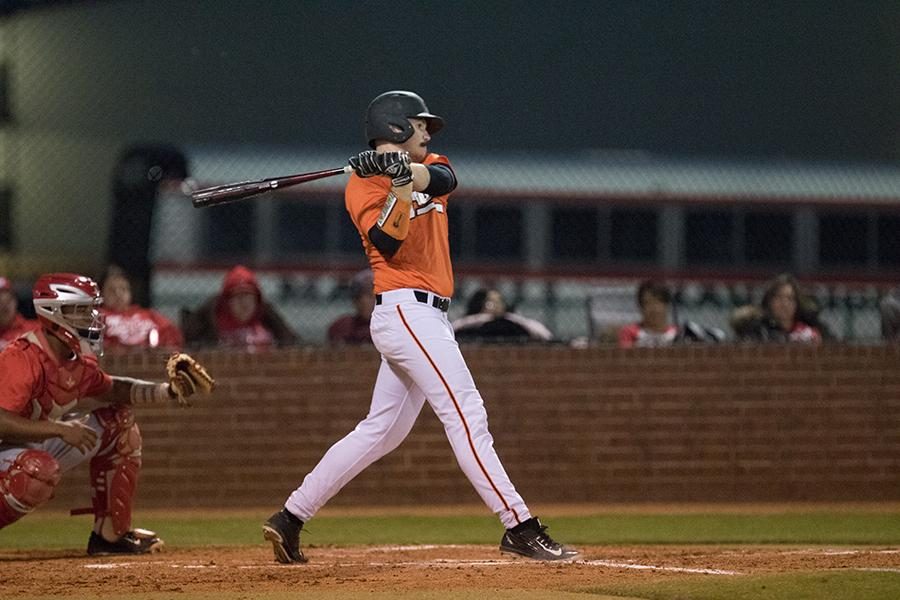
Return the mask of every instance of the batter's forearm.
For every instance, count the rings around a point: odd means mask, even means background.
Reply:
[[[367,233],[370,241],[379,251],[384,256],[391,257],[399,250],[400,246],[407,237],[410,225],[411,197],[413,184],[410,183],[402,186],[392,186],[383,206],[379,218]]]
[[[412,183],[414,191],[421,192],[425,191],[428,187],[431,181],[431,175],[426,165],[417,163],[413,163],[410,165],[413,175],[413,181]]]
[[[63,426],[55,421],[46,420],[38,421],[29,420],[0,408],[0,439],[7,442],[38,442],[55,437],[61,437]]]

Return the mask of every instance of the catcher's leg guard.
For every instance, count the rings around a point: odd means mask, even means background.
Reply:
[[[40,450],[28,449],[17,456],[7,471],[0,473],[0,529],[16,521],[52,498],[56,486],[60,480],[61,474],[58,462],[48,453]]]
[[[90,473],[92,489],[92,501],[95,518],[95,532],[101,532],[108,516],[116,536],[122,536],[131,529],[131,521],[133,500],[136,493],[141,461],[142,438],[130,407],[106,407],[94,412],[104,429],[101,444],[101,449],[90,463]]]

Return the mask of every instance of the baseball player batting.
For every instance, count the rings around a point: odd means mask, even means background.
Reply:
[[[428,152],[428,142],[445,125],[442,118],[429,112],[422,98],[409,91],[390,91],[376,97],[368,107],[365,127],[370,149],[350,158],[353,172],[345,189],[345,206],[359,234],[374,275],[376,302],[370,325],[372,340],[382,357],[368,415],[354,430],[331,447],[285,503],[284,508],[270,517],[263,526],[264,536],[273,546],[276,560],[282,563],[306,563],[299,539],[301,529],[329,499],[360,472],[398,446],[406,438],[426,400],[440,419],[459,465],[485,503],[499,517],[506,530],[499,547],[502,552],[539,560],[570,560],[579,556],[577,550],[554,541],[517,492],[494,449],[484,404],[455,339],[447,313],[453,291],[453,276],[449,251],[447,210],[449,196],[458,182],[447,157]]]
[[[99,367],[97,355],[101,354],[104,326],[99,307],[103,301],[96,283],[88,277],[69,273],[41,275],[33,289],[33,300],[40,327],[24,334],[0,352],[0,529],[9,526],[49,500],[63,473],[89,460],[93,508],[73,512],[91,512],[96,519],[86,547],[89,555],[145,554],[160,549],[163,543],[154,532],[131,527],[132,508],[141,466],[142,438],[132,410],[134,405],[149,402],[170,402],[184,405],[191,394],[210,391],[214,383],[205,370],[186,354],[175,354],[167,360],[168,383],[158,383],[108,375]],[[90,411],[81,401],[93,399],[100,407]]]

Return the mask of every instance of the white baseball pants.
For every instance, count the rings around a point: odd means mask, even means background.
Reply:
[[[510,480],[493,446],[483,402],[459,349],[446,313],[432,306],[433,294],[429,293],[425,303],[418,301],[412,289],[400,289],[381,294],[381,303],[375,307],[371,322],[372,339],[382,358],[368,415],[353,431],[332,446],[285,503],[285,507],[304,522],[308,521],[324,504],[361,471],[397,447],[408,435],[426,399],[442,423],[459,465],[485,503],[498,516],[505,527],[510,528],[530,518],[530,512]]]
[[[14,443],[0,444],[0,471],[6,471],[15,460],[18,455],[28,449],[42,450],[48,453],[59,462],[61,473],[65,473],[82,463],[91,459],[100,451],[105,428],[92,412],[75,417],[96,432],[98,436],[95,445],[85,453],[66,443],[60,438],[56,437],[39,442],[15,444]]]

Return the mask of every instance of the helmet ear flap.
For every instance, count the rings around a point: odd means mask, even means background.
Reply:
[[[407,118],[390,118],[385,121],[386,128],[394,137],[384,137],[376,139],[386,139],[391,142],[401,144],[410,138],[414,132],[414,128]],[[375,148],[375,139],[369,141],[370,147]]]

